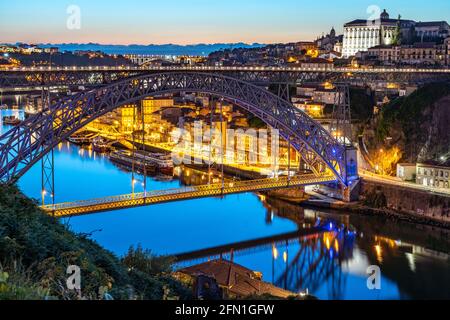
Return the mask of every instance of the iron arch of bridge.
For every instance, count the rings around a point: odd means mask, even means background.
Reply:
[[[181,92],[195,92],[220,97],[250,112],[261,119],[268,125],[279,130],[281,136],[290,141],[292,147],[300,153],[304,161],[312,168],[329,168],[340,182],[347,186],[345,159],[345,147],[330,135],[321,125],[287,101],[282,99],[265,89],[225,75],[190,72],[167,73],[151,74],[125,79],[97,89],[83,92],[63,99],[40,113],[29,118],[0,137],[0,181],[7,183],[14,181],[23,175],[47,153],[74,133],[97,118],[123,105],[135,102],[146,97]]]

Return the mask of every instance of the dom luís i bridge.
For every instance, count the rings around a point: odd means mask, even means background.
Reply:
[[[241,66],[231,67],[209,66],[165,66],[157,67],[144,65],[138,66],[123,66],[53,67],[19,67],[0,70],[0,91],[15,88],[56,87],[76,87],[80,86],[89,87],[103,86],[125,78],[152,73],[173,72],[194,72],[220,74],[239,79],[257,85],[290,85],[302,83],[308,81],[337,81],[357,84],[366,83],[372,83],[376,81],[389,81],[393,82],[418,83],[445,78],[450,79],[450,69],[440,68],[396,68],[392,67],[374,68],[358,68],[329,66],[325,67],[263,67]]]
[[[232,103],[257,117],[270,127],[278,130],[281,136],[300,156],[303,170],[299,169],[295,175],[246,181],[225,182],[223,176],[221,182],[178,189],[138,193],[58,204],[54,203],[42,207],[54,216],[69,216],[165,202],[246,192],[252,192],[309,185],[336,183],[342,190],[344,199],[349,200],[358,177],[355,148],[334,137],[317,122],[290,103],[286,96],[286,90],[280,89],[278,96],[266,89],[266,85],[277,84],[281,88],[299,80],[313,79],[325,75],[336,75],[341,82],[354,74],[347,70],[318,70],[270,68],[188,68],[152,69],[143,67],[133,68],[51,68],[47,69],[23,68],[0,72],[0,88],[17,87],[46,87],[68,85],[82,85],[87,87],[76,94],[62,99],[44,108],[41,112],[30,117],[0,137],[0,178],[3,183],[13,183],[38,162],[42,162],[42,192],[49,192],[54,196],[52,150],[63,141],[96,119],[124,105],[133,103],[148,97],[187,92],[204,94]],[[396,70],[381,72],[367,71],[363,75],[388,76],[394,74],[406,76],[448,76],[448,70],[438,70],[409,72]]]

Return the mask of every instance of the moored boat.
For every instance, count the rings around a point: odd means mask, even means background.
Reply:
[[[14,116],[7,116],[3,117],[3,124],[5,125],[9,125],[16,126],[20,124],[22,122],[19,119]]]
[[[145,160],[146,162],[150,162],[154,163],[157,167],[159,173],[166,175],[173,175],[174,167],[173,159],[172,159],[171,155],[160,153],[153,153],[142,151],[136,151],[136,156],[137,158]]]
[[[94,138],[92,142],[92,146],[94,151],[100,153],[105,153],[111,151],[111,141],[107,141],[109,140],[105,138],[100,136],[98,136]]]
[[[156,174],[157,170],[157,167],[155,163],[149,161],[145,161],[144,159],[137,157],[130,151],[119,150],[111,152],[110,156],[110,160],[115,163],[125,166],[129,169],[132,169],[133,167],[141,172],[145,172],[148,174]]]
[[[92,143],[94,138],[98,135],[97,134],[90,132],[80,132],[74,134],[67,139],[70,142],[77,145],[87,145]]]

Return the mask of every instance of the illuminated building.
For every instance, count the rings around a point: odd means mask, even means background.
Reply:
[[[132,132],[134,129],[135,121],[137,121],[137,115],[138,117],[136,105],[132,104],[130,105],[125,105],[120,108],[117,110],[117,114],[119,119],[120,129],[123,132]]]
[[[448,38],[444,41],[445,58],[446,64],[446,65],[450,65],[450,37]]]
[[[324,104],[316,103],[310,103],[305,102],[301,103],[294,103],[294,106],[303,111],[313,118],[322,118],[324,115],[324,109],[325,105]]]
[[[414,179],[416,172],[416,164],[406,163],[401,163],[397,164],[397,177],[403,180],[404,181],[410,181]]]
[[[317,104],[334,104],[336,100],[336,94],[337,94],[335,89],[331,83],[326,83],[322,84],[316,84],[304,85],[297,87],[297,96],[292,97],[292,103],[300,103],[305,102]]]
[[[299,42],[297,43],[296,44],[296,49],[299,51],[304,51],[306,52],[310,50],[317,50],[318,48],[316,43],[312,42]]]
[[[302,62],[301,64],[301,68],[312,69],[329,69],[333,68],[333,63],[330,61],[325,59],[319,58],[310,58],[307,60]]]
[[[344,25],[343,56],[347,58],[355,55],[359,52],[366,52],[369,48],[382,45],[392,45],[400,38],[399,31],[403,40],[411,40],[413,35],[412,32],[415,22],[411,20],[391,19],[385,9],[381,14],[379,18],[372,20],[358,19]]]
[[[341,47],[342,45],[343,36],[337,36],[334,27],[333,27],[330,32],[330,33],[317,39],[316,41],[317,47],[328,52],[335,50],[336,44],[341,43]],[[342,50],[337,51],[340,53],[341,51]]]
[[[441,45],[431,42],[429,43],[416,43],[412,45],[392,46],[378,46],[368,49],[368,52],[365,58],[368,59],[377,60],[387,65],[400,63],[405,64],[427,64],[432,65],[436,64],[443,65],[448,64],[446,56],[448,41]]]
[[[168,123],[162,120],[161,115],[157,113],[162,109],[172,107],[174,106],[174,102],[173,98],[160,98],[156,99],[152,98],[147,98],[142,101],[143,115],[145,130],[151,134],[151,139],[157,141],[161,141],[166,131],[163,129],[168,127]]]
[[[380,17],[374,20],[355,20],[344,25],[343,57],[347,58],[355,55],[359,52],[366,52],[370,48],[379,46],[404,45],[410,45],[416,42],[424,43],[429,42],[435,42],[440,43],[450,35],[450,26],[446,21],[428,22],[417,22],[410,20],[402,20],[400,15],[398,19],[390,19],[388,13],[384,10]]]
[[[151,114],[160,110],[161,108],[170,107],[174,106],[174,102],[173,98],[156,98],[158,99],[152,98],[147,98],[142,101],[143,111],[144,109],[144,114]]]
[[[428,187],[450,189],[450,167],[440,166],[417,163],[416,183]]]

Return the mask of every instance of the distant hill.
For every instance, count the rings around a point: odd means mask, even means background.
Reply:
[[[165,55],[195,55],[206,56],[215,51],[227,49],[242,48],[255,48],[264,46],[263,44],[229,43],[204,44],[182,45],[170,44],[156,45],[152,44],[148,45],[105,45],[93,43],[82,44],[70,43],[65,43],[61,44],[39,44],[40,47],[58,47],[62,51],[88,50],[95,51],[101,51],[110,54],[142,54]]]

